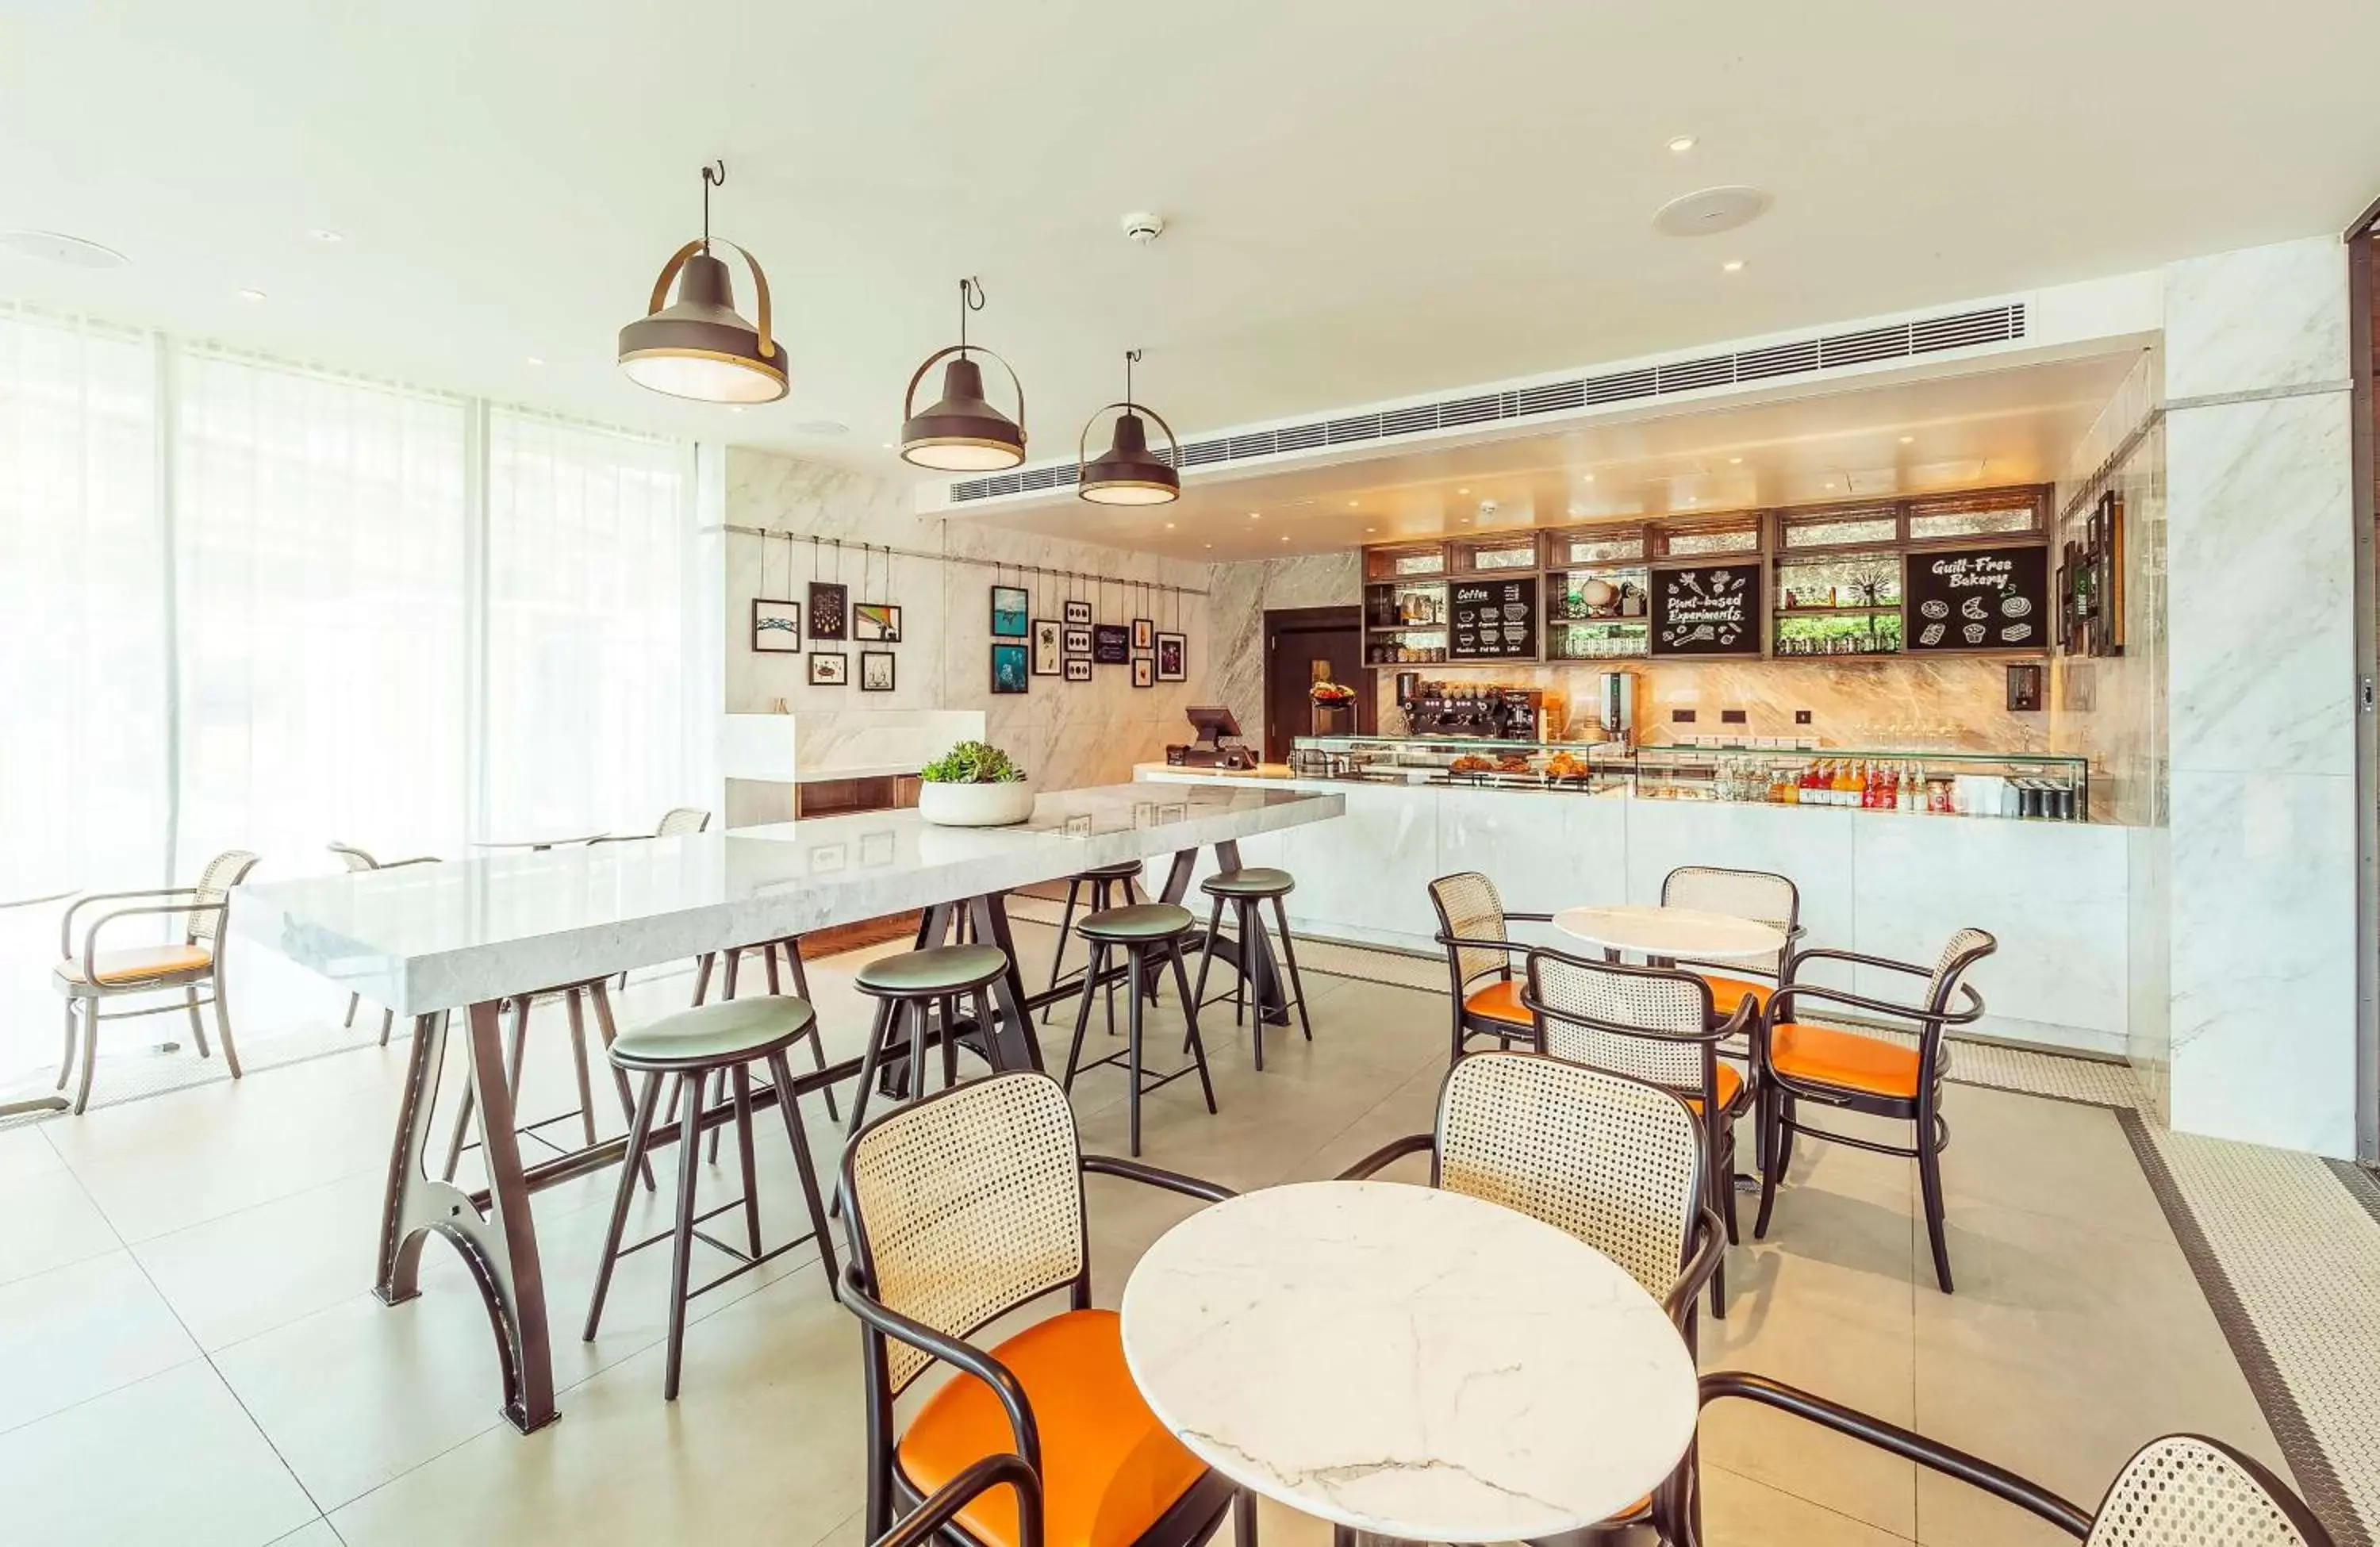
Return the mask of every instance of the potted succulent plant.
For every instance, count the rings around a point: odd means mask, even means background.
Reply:
[[[918,810],[924,821],[940,825],[975,827],[1014,824],[1030,818],[1036,796],[1025,772],[1003,751],[982,741],[964,741],[921,769]]]

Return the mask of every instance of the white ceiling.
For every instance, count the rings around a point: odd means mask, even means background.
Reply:
[[[1737,408],[1658,407],[1554,432],[1383,455],[1355,462],[1229,480],[1189,479],[1178,503],[1148,508],[1092,506],[1062,489],[1039,504],[960,513],[956,518],[1213,562],[1276,558],[1371,543],[1609,519],[1624,520],[2054,481],[2137,357],[2125,353],[1824,393]]]
[[[911,365],[950,336],[955,276],[979,273],[991,297],[976,336],[1013,357],[1030,385],[1034,454],[1070,450],[1084,414],[1116,393],[1123,347],[1146,347],[1141,389],[1184,432],[2145,266],[2180,256],[2338,229],[2380,189],[2380,128],[2364,77],[2380,46],[2380,6],[2364,0],[2301,0],[2231,27],[2225,6],[2025,0],[1978,6],[1732,0],[1638,7],[1536,0],[1208,0],[1161,6],[1042,0],[1029,6],[931,0],[683,6],[633,0],[435,0],[405,7],[285,0],[30,0],[0,15],[0,226],[59,229],[122,249],[132,267],[90,274],[0,255],[0,294],[658,430],[882,464]],[[796,386],[789,402],[741,413],[669,404],[625,383],[611,356],[661,262],[698,224],[700,162],[728,162],[714,229],[756,249],[769,268]],[[1686,190],[1729,182],[1771,191],[1774,211],[1741,233],[1686,241],[1653,234],[1654,209]],[[1172,228],[1147,251],[1123,239],[1118,216],[1149,207]],[[823,419],[851,427],[824,439],[794,427]]]

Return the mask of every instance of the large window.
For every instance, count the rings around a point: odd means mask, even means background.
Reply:
[[[344,840],[384,856],[468,856],[472,841],[547,829],[646,831],[668,805],[702,801],[686,734],[695,632],[687,627],[692,461],[690,447],[115,330],[0,310],[0,902],[66,889],[118,890],[188,883],[211,854],[236,847],[261,854],[257,881],[336,868],[323,846]],[[56,907],[0,912],[0,1087],[57,1055],[57,1006],[45,982],[56,952]],[[235,965],[234,1007],[246,1037],[336,1014],[344,1000],[328,987],[261,960]]]

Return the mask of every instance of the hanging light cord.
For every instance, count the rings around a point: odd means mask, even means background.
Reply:
[[[702,251],[708,255],[710,244],[710,196],[713,187],[723,186],[725,172],[723,160],[717,160],[701,167],[701,176],[704,186],[703,207]]]
[[[971,276],[959,281],[962,300],[959,326],[959,351],[964,359],[968,347],[966,328],[968,312],[983,310],[986,303],[985,294],[978,278]]]
[[[1124,406],[1127,413],[1131,412],[1134,407],[1133,393],[1133,367],[1141,359],[1142,351],[1137,347],[1125,351],[1126,368],[1126,389]]]

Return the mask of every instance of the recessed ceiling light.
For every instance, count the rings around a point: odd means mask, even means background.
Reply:
[[[1357,508],[1360,502],[1355,500],[1347,501],[1349,508]]]
[[[849,426],[841,421],[821,419],[797,422],[789,427],[793,432],[800,435],[817,437],[833,437],[847,433]]]
[[[1470,493],[1469,487],[1461,487],[1456,491],[1459,495],[1466,495]]]
[[[526,364],[534,367],[542,367],[546,362],[543,358],[532,355],[526,357]]]
[[[1248,518],[1252,520],[1260,519],[1260,512],[1252,511],[1248,513]]]
[[[1736,456],[1730,458],[1730,465],[1741,465],[1744,459],[1740,456]]]
[[[1830,491],[1836,488],[1836,483],[1832,481],[1827,481],[1824,485],[1826,489]]]
[[[880,443],[880,449],[894,449],[894,444],[890,442]]]
[[[1285,543],[1289,542],[1290,538],[1286,533],[1281,537],[1280,541]]]
[[[1212,542],[1208,542],[1202,545],[1206,550],[1211,550],[1214,546]]]
[[[1176,523],[1169,521],[1164,524],[1165,530],[1176,530]]]
[[[1667,141],[1668,149],[1675,153],[1683,153],[1692,150],[1696,143],[1696,138],[1691,134],[1682,134],[1673,137]]]
[[[1906,445],[1910,445],[1913,444],[1915,437],[1912,435],[1903,435],[1900,437],[1900,444]]]
[[[1581,481],[1586,483],[1593,483],[1595,481],[1595,475],[1588,473],[1582,476]]]
[[[744,411],[743,407],[739,405],[731,405],[728,411],[732,413],[739,414]]]
[[[1367,534],[1377,532],[1377,527],[1367,526],[1365,530]]]
[[[239,298],[250,302],[261,302],[267,298],[267,293],[257,287],[243,287],[237,293]]]
[[[1741,259],[1730,259],[1722,263],[1723,272],[1731,274],[1742,272],[1745,266],[1745,262]]]
[[[337,244],[344,241],[344,236],[339,232],[329,228],[311,228],[308,234],[311,239],[323,244]]]
[[[34,230],[12,230],[0,233],[0,250],[64,266],[90,270],[104,270],[126,266],[129,260],[119,251],[91,240],[60,233]]]

